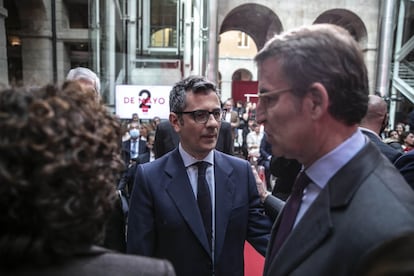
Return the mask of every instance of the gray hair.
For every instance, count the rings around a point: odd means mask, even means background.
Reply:
[[[68,73],[66,79],[69,80],[77,80],[84,79],[92,81],[94,83],[95,89],[98,94],[100,93],[100,80],[98,76],[91,70],[87,68],[83,67],[78,67],[71,69]]]

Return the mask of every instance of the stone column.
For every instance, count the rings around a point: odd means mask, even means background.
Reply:
[[[51,31],[51,22],[50,18],[51,12],[51,2],[45,0],[43,1],[32,1],[27,6],[19,2],[22,31],[21,29],[22,51],[23,81],[24,85],[42,85],[53,82],[53,65]]]
[[[9,84],[8,79],[8,72],[7,51],[7,39],[5,27],[5,18],[6,18],[8,14],[6,9],[4,8],[3,4],[3,0],[0,0],[0,88],[1,90],[1,86]]]
[[[53,82],[53,76],[52,53],[50,35],[46,38],[39,35],[38,36],[26,37],[22,37],[22,49],[23,71],[23,80],[25,85],[43,85]]]

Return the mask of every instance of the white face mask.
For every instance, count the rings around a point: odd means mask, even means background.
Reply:
[[[137,129],[131,129],[129,132],[129,133],[132,139],[133,138],[138,138],[140,134],[140,131]]]

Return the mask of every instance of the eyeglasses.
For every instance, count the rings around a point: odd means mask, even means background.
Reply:
[[[273,90],[264,92],[259,92],[258,95],[259,98],[262,103],[263,104],[267,104],[270,98],[277,100],[279,97],[281,95],[287,92],[292,91],[292,88],[284,88],[286,89]]]
[[[213,111],[203,110],[186,111],[180,112],[174,112],[177,114],[191,114],[193,118],[196,123],[204,124],[207,123],[210,117],[210,115],[213,115],[214,119],[219,122],[221,120],[223,112],[221,109],[214,109]]]

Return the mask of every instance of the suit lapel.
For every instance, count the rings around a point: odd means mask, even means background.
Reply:
[[[271,263],[266,263],[264,275],[269,275],[273,271],[277,271],[281,275],[287,275],[322,244],[325,239],[333,232],[334,228],[332,220],[332,212],[337,208],[345,208],[350,202],[356,191],[369,174],[370,175],[382,158],[381,154],[372,142],[368,142],[353,158],[330,179],[326,186],[312,204],[279,251],[276,257],[272,260],[268,260],[269,256],[265,259]],[[275,231],[272,229],[272,236],[269,244],[273,244]],[[274,227],[278,227],[280,221],[280,217],[278,217]]]
[[[329,193],[324,189],[306,213],[306,218],[302,219],[294,229],[280,249],[276,257],[269,264],[269,270],[273,271],[277,270],[279,275],[286,275],[314,251],[332,231],[332,221],[330,215]],[[275,239],[272,235],[272,241]]]
[[[215,216],[216,220],[215,227],[215,259],[219,258],[223,246],[225,235],[229,218],[232,208],[233,199],[233,195],[235,187],[235,183],[231,177],[233,172],[233,168],[223,159],[223,155],[216,151],[215,152],[214,156],[215,160],[214,170],[215,172]]]
[[[192,231],[205,249],[211,255],[210,249],[208,243],[203,224],[196,200],[185,168],[181,157],[177,148],[175,149],[168,159],[165,167],[165,171],[170,177],[170,182],[166,185],[166,189],[172,200],[174,201],[177,208]]]

